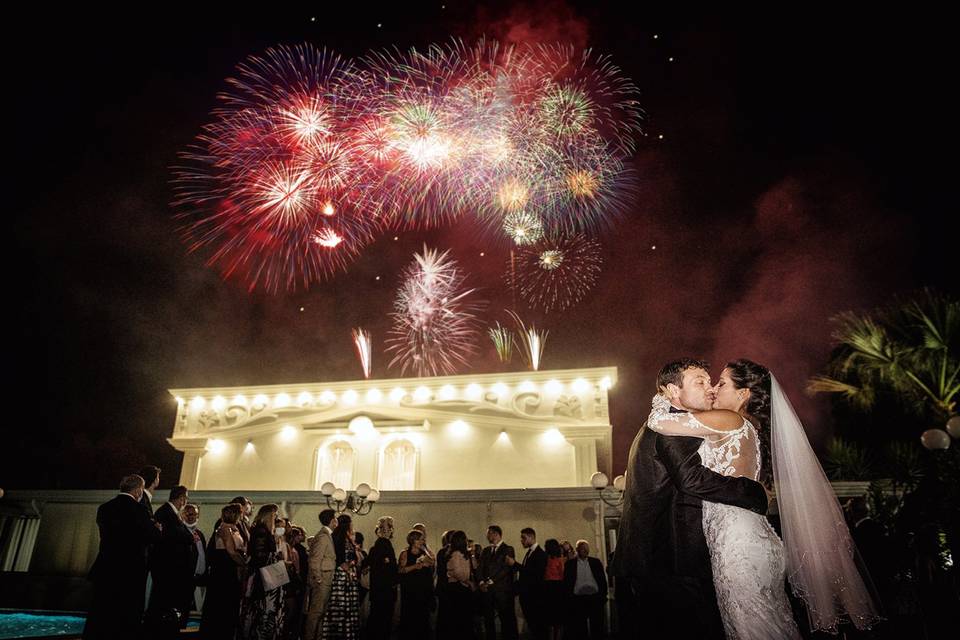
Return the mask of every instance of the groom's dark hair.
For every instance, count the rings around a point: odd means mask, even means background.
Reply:
[[[709,372],[709,363],[703,360],[691,358],[682,358],[671,362],[664,365],[660,370],[657,377],[657,389],[662,389],[668,384],[674,384],[682,388],[683,374],[684,371],[691,368],[701,368]]]

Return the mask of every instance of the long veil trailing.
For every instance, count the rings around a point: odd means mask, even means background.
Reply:
[[[787,577],[793,590],[806,604],[812,630],[836,631],[839,623],[849,619],[858,629],[868,628],[880,619],[879,610],[872,597],[869,577],[862,575],[856,560],[857,553],[836,496],[809,442],[799,419],[775,377],[771,373],[771,456],[784,544]]]

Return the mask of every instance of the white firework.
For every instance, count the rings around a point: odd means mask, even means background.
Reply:
[[[402,375],[409,369],[419,376],[454,374],[460,365],[469,365],[468,359],[477,352],[477,340],[479,336],[479,322],[474,312],[481,306],[469,298],[475,290],[464,288],[464,275],[456,262],[449,257],[449,252],[440,253],[425,246],[422,254],[415,254],[415,260],[406,269],[394,303],[394,326],[390,333],[387,350],[395,354],[389,366],[400,366]]]
[[[527,211],[516,211],[505,216],[503,228],[507,235],[513,240],[515,244],[520,246],[532,244],[541,239],[543,235],[543,225],[542,221],[538,215]]]

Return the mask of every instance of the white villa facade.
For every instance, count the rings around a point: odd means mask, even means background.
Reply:
[[[449,490],[484,490],[589,486],[591,475],[599,470],[609,473],[612,428],[609,420],[608,391],[617,381],[616,367],[585,369],[286,385],[171,390],[179,406],[170,443],[185,455],[179,481],[190,489],[316,491],[327,481],[348,490],[363,482],[382,491]]]

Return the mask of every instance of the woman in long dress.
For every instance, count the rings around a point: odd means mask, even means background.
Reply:
[[[407,536],[408,547],[401,553],[398,562],[401,601],[400,636],[403,640],[417,640],[428,637],[430,633],[430,614],[434,596],[433,570],[435,562],[425,550],[426,538],[420,530],[411,530]]]
[[[259,510],[250,532],[249,555],[249,573],[245,585],[245,596],[242,603],[238,636],[241,640],[278,640],[282,632],[285,612],[283,590],[282,586],[269,590],[265,589],[260,569],[283,560],[274,534],[279,508],[276,504],[265,504]]]
[[[378,521],[375,531],[377,539],[365,561],[370,568],[370,587],[369,596],[371,607],[367,625],[367,637],[371,640],[388,640],[391,633],[393,616],[396,600],[397,570],[397,560],[391,540],[394,532],[393,518],[389,516],[381,516]]]
[[[246,544],[240,532],[237,524],[242,512],[242,507],[238,504],[229,504],[222,509],[220,525],[213,535],[213,544],[208,546],[208,561],[209,575],[199,631],[201,637],[207,640],[234,640],[240,611],[241,595],[241,585],[245,576],[246,560]]]
[[[447,633],[444,637],[470,640],[475,637],[473,630],[474,598],[476,584],[472,579],[473,568],[470,560],[466,534],[462,531],[454,531],[450,537],[445,575],[438,576],[438,580],[446,580],[446,586],[441,604],[445,628]]]
[[[695,413],[671,412],[670,385],[655,397],[647,426],[664,435],[694,436],[704,439],[698,451],[705,467],[723,475],[747,477],[769,485],[771,477],[775,480],[785,544],[764,516],[733,506],[703,501],[703,531],[709,550],[718,605],[728,640],[800,639],[784,587],[786,573],[796,594],[805,601],[812,630],[835,631],[840,623],[848,620],[861,629],[873,625],[879,618],[869,590],[854,561],[855,549],[836,498],[807,440],[799,420],[773,376],[765,367],[745,359],[727,364],[714,391],[714,410]]]
[[[332,535],[336,556],[337,567],[334,573],[330,598],[322,622],[322,639],[327,640],[355,640],[359,639],[360,623],[359,598],[357,570],[358,553],[354,544],[352,520],[348,514],[341,514],[337,519],[337,525]]]

